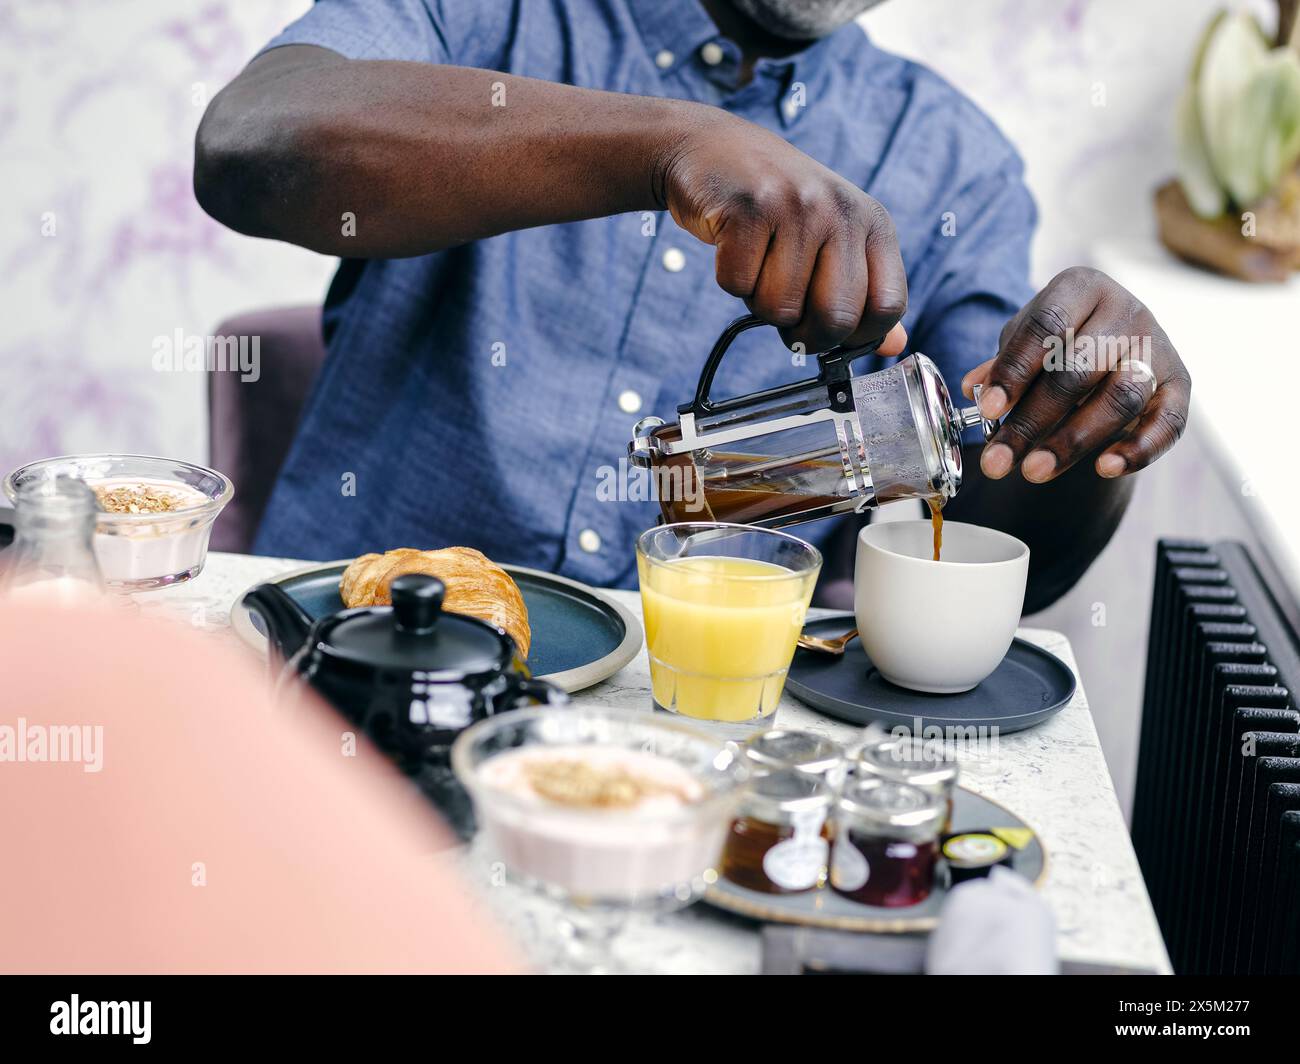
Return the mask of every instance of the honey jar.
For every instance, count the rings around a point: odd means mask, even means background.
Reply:
[[[824,779],[835,788],[841,783],[845,772],[845,750],[839,743],[811,732],[780,729],[769,729],[752,736],[744,745],[744,753],[747,765],[756,776],[782,770],[795,770],[810,776]]]
[[[762,893],[787,894],[817,889],[826,882],[830,834],[829,816],[834,797],[833,789],[825,780],[794,769],[780,769],[755,778],[728,832],[721,861],[721,874],[733,883]]]
[[[841,895],[862,904],[883,907],[906,907],[927,899],[933,887],[939,848],[939,833],[946,809],[942,798],[911,785],[876,776],[849,779],[835,806],[834,843],[830,876],[832,888]]]
[[[905,738],[889,738],[870,740],[850,750],[848,756],[849,774],[860,779],[877,777],[915,786],[942,799],[946,812],[940,829],[945,833],[951,830],[953,804],[960,771],[958,763],[920,742]]]

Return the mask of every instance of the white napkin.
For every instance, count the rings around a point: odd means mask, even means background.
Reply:
[[[989,877],[965,881],[950,892],[941,911],[939,923],[927,943],[926,973],[939,975],[1001,974],[1058,974],[1055,917],[1045,901],[1026,879],[1004,867],[993,867]]]

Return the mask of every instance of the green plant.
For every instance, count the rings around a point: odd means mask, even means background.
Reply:
[[[1277,191],[1300,159],[1300,24],[1283,12],[1283,24],[1291,39],[1274,47],[1251,14],[1223,12],[1215,16],[1203,34],[1177,111],[1178,179],[1194,212],[1204,218],[1219,217],[1228,211],[1248,208]]]

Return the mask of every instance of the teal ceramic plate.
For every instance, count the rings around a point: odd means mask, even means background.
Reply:
[[[721,877],[709,886],[703,898],[713,905],[755,920],[873,933],[901,933],[930,931],[936,924],[949,887],[946,866],[941,859],[934,889],[923,902],[909,907],[887,908],[859,904],[834,892],[829,886],[797,894],[776,895],[750,890]],[[987,830],[991,828],[1029,828],[1022,819],[999,804],[959,786],[954,797],[952,833]],[[1011,869],[1040,887],[1047,874],[1048,856],[1036,832],[1022,849],[1012,850]]]
[[[636,617],[620,603],[583,584],[557,575],[508,565],[503,567],[518,584],[528,609],[532,640],[528,665],[533,675],[550,681],[570,692],[585,689],[611,676],[635,657],[642,647],[642,629]],[[343,609],[337,588],[348,561],[319,564],[283,574],[271,580],[293,596],[314,619]],[[265,653],[266,641],[261,618],[247,610],[241,594],[232,610],[231,624],[242,640]]]

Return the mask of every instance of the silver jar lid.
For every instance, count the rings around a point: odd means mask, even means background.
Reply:
[[[850,781],[841,794],[838,804],[839,817],[850,827],[860,827],[882,834],[897,832],[912,837],[932,837],[937,835],[942,820],[946,813],[946,804],[943,799],[919,787],[879,777],[867,777]]]
[[[834,793],[829,784],[820,778],[792,769],[783,769],[754,777],[743,801],[742,814],[762,822],[780,825],[789,824],[810,814],[821,813],[823,817],[832,804]]]
[[[929,790],[945,791],[956,785],[960,769],[957,761],[936,756],[909,739],[889,737],[884,739],[870,740],[848,751],[849,766],[856,775],[863,778],[874,776],[906,783]]]
[[[832,740],[810,732],[779,729],[768,729],[753,736],[743,745],[746,760],[753,770],[760,773],[768,773],[784,769],[794,769],[812,776],[824,777],[841,767],[845,754],[843,747]]]
[[[967,427],[980,425],[986,442],[999,430],[1000,421],[982,417],[978,405],[981,395],[981,385],[974,388],[975,405],[959,409],[955,406],[942,376],[935,363],[923,354],[917,353],[900,363],[913,374],[919,388],[908,387],[920,439],[929,445],[924,452],[929,480],[933,489],[945,499],[955,496],[962,483],[962,432]]]

